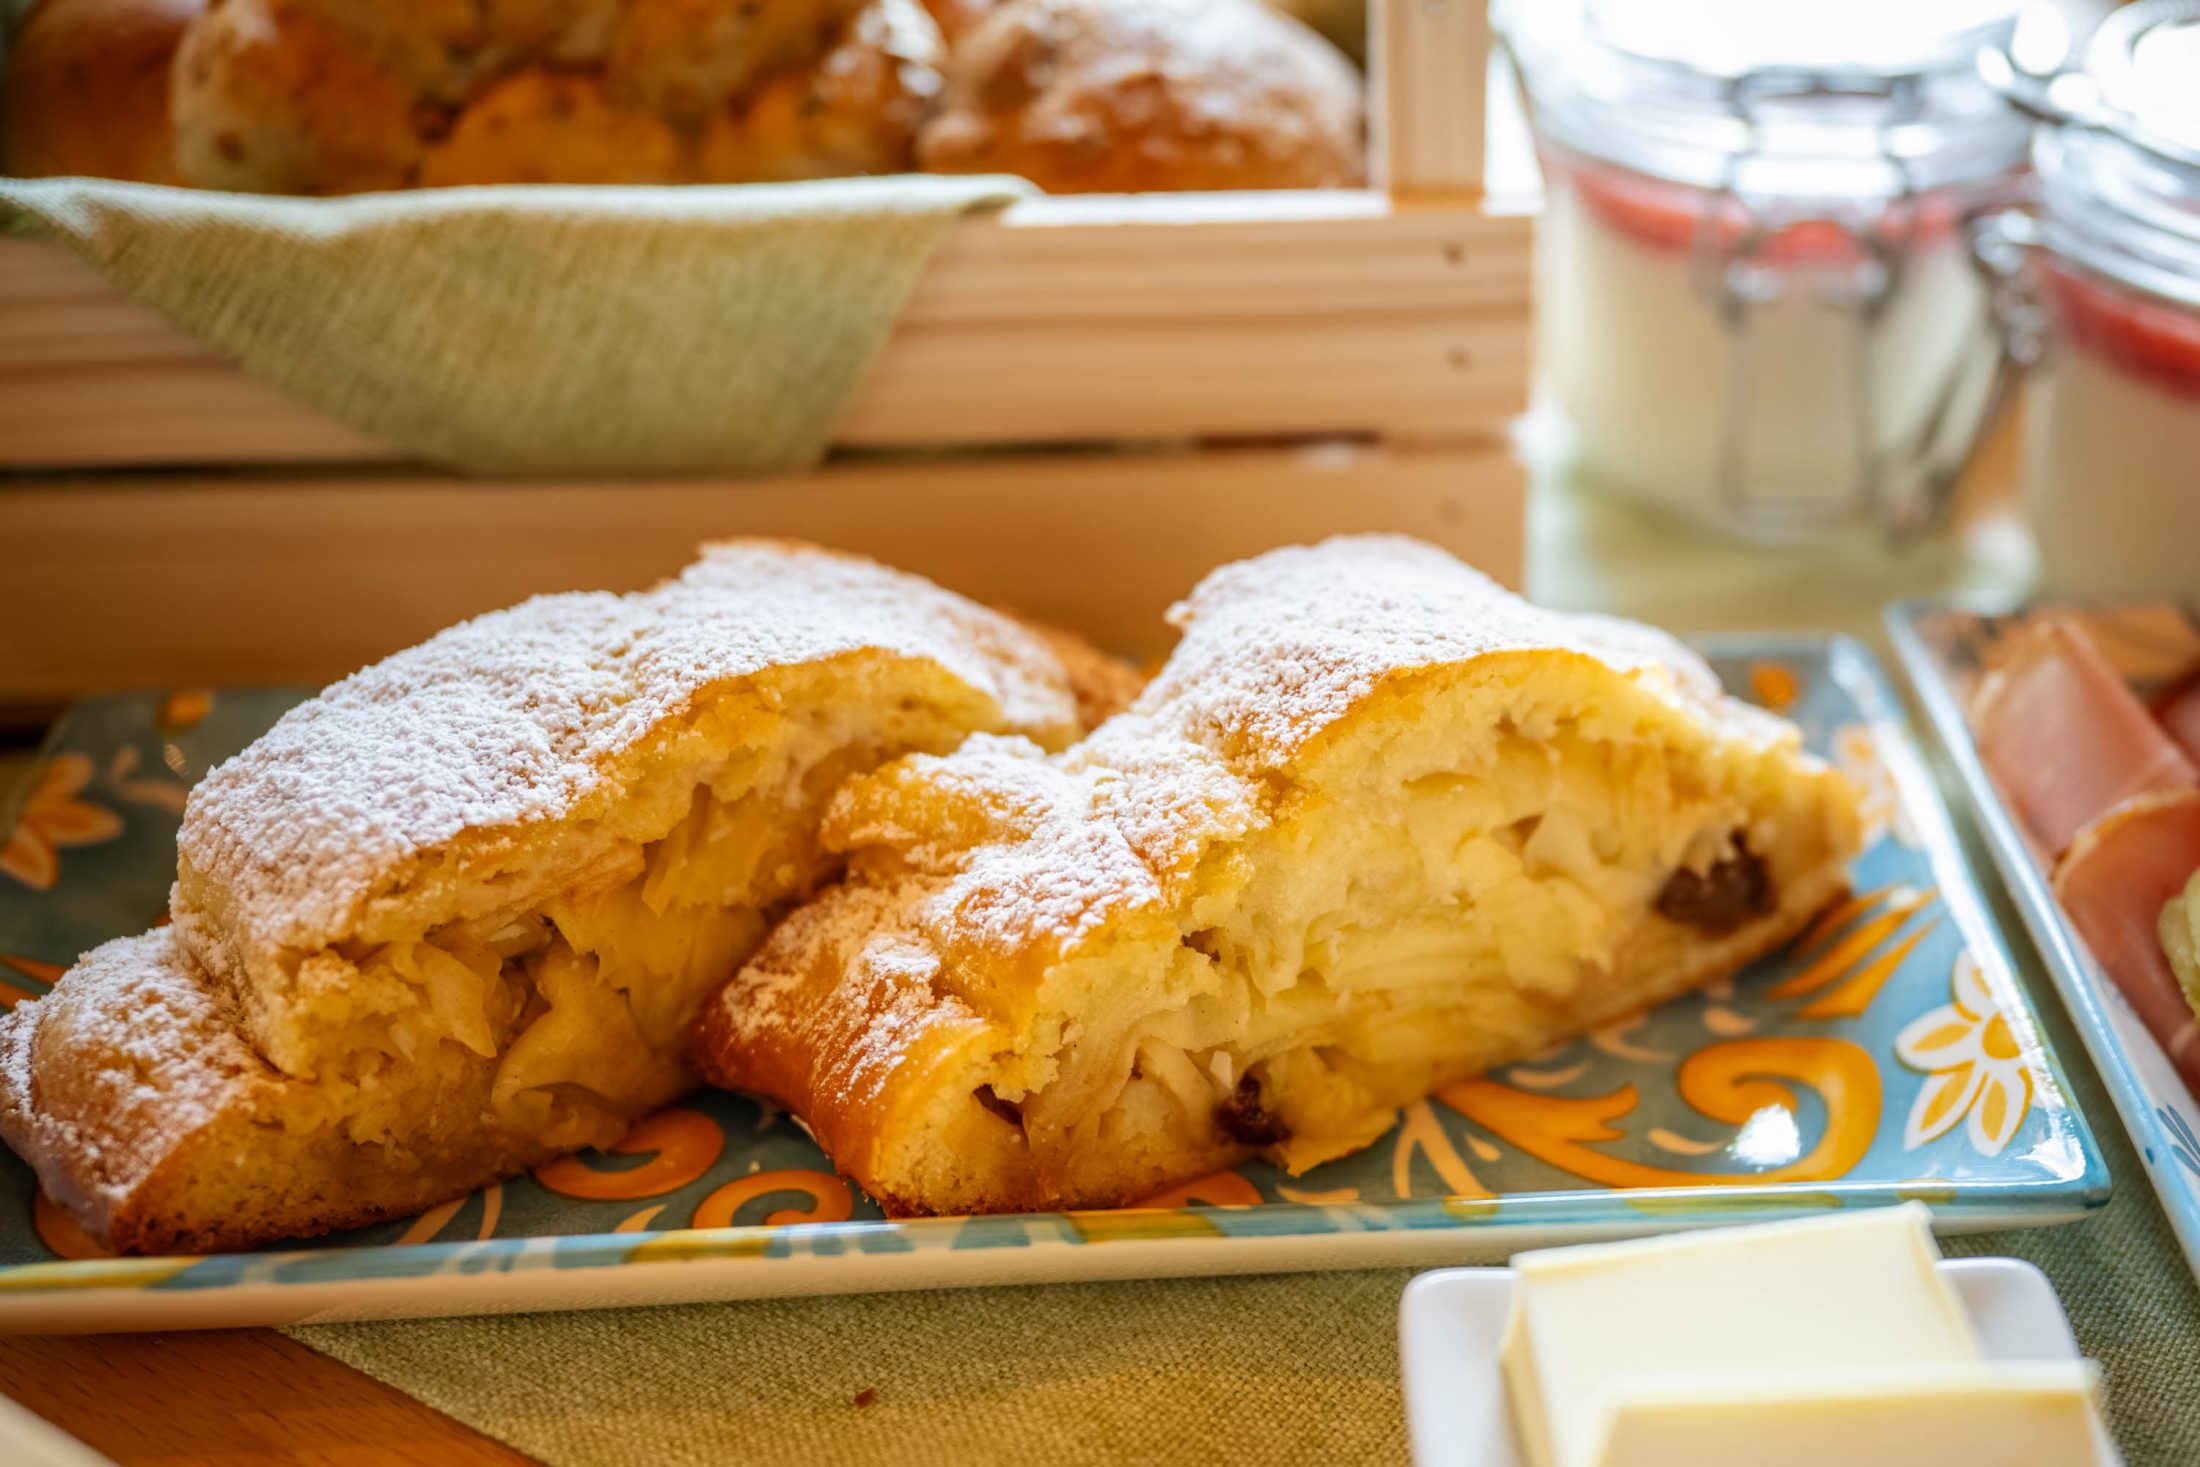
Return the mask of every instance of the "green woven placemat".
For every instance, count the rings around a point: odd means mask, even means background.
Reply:
[[[762,1467],[889,1462],[908,1464],[1279,1461],[1398,1462],[1406,1455],[1393,1320],[1404,1271],[944,1291],[535,1316],[301,1328],[292,1335],[551,1465],[651,1463]]]

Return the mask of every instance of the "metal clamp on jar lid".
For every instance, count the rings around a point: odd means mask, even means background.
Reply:
[[[1550,197],[1539,252],[1540,367],[1588,477],[1758,537],[1871,521],[1909,530],[1934,518],[1989,412],[2002,365],[1980,285],[1968,267],[1959,232],[1964,215],[2024,166],[2027,127],[1977,74],[1977,53],[2013,31],[2016,0],[1854,0],[1809,7],[1741,0],[1502,0],[1498,25],[1521,79],[1543,156]]]
[[[2010,48],[1982,58],[1982,70],[2013,102],[2044,121],[2032,150],[2038,176],[2036,213],[2005,212],[1984,221],[1978,233],[1980,257],[2006,281],[2004,319],[2015,353],[2036,362],[2026,417],[2025,475],[2046,578],[2058,592],[2122,595],[2200,591],[2200,568],[2183,536],[2164,532],[2200,517],[2200,0],[2143,0],[2106,18],[2080,51],[2049,6],[2030,11]]]
[[[2045,6],[2027,15],[2025,32],[2011,46],[1990,50],[1981,58],[1982,71],[2013,103],[2052,125],[2040,131],[2034,149],[2042,208],[2040,241],[2071,262],[2173,301],[2200,305],[2200,0],[2142,0],[2107,17],[2078,57],[2056,11]]]

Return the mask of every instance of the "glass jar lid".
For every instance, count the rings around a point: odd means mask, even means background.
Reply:
[[[2141,0],[2108,16],[2082,48],[2051,25],[2030,26],[2035,34],[2053,34],[2062,45],[2016,45],[1987,54],[1984,73],[2019,106],[2046,122],[2033,146],[2042,203],[2041,235],[2048,247],[2077,264],[2165,298],[2200,307],[2200,0]]]
[[[2169,160],[2200,167],[2200,0],[2149,0],[2114,13],[2095,32],[2085,55],[2084,74],[2091,79],[2104,126]]]
[[[1573,151],[1657,178],[1767,198],[1837,201],[1889,197],[1997,177],[2022,166],[2029,128],[1977,73],[1979,51],[2005,43],[2015,27],[2019,0],[1844,0],[1808,6],[1779,0],[1500,0],[1497,23],[1542,136]]]

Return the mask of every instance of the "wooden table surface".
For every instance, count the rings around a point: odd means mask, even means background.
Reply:
[[[270,1329],[134,1335],[0,1338],[0,1390],[119,1464],[308,1464],[433,1463],[460,1467],[533,1461],[396,1391]]]

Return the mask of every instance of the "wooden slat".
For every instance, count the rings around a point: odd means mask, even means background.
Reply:
[[[237,460],[315,462],[390,457],[387,447],[339,422],[297,406],[275,390],[249,378],[169,320],[123,295],[58,243],[0,236],[0,467],[204,463]]]
[[[1371,172],[1375,186],[1401,202],[1474,196],[1483,188],[1487,66],[1490,53],[1489,0],[1373,0],[1369,7],[1369,52],[1371,115]]]
[[[434,1463],[439,1467],[526,1467],[531,1459],[452,1420],[382,1383],[270,1330],[66,1338],[0,1338],[0,1388],[122,1467],[157,1464],[161,1467],[321,1467],[378,1462]]]
[[[1518,584],[1525,475],[1502,444],[1403,451],[1351,446],[1156,455],[1108,454],[1000,457],[956,463],[836,465],[798,479],[746,483],[489,485],[428,476],[60,481],[0,488],[0,704],[52,702],[80,692],[143,686],[325,681],[465,617],[548,589],[643,587],[681,564],[699,540],[734,534],[796,535],[872,554],[971,594],[1076,627],[1128,653],[1150,653],[1170,640],[1161,612],[1214,564],[1274,546],[1362,528],[1420,534]]]
[[[1396,211],[1378,194],[1338,193],[1039,201],[958,225],[941,248],[837,434],[842,446],[1008,444],[1259,435],[1486,433],[1522,409],[1526,392],[1528,220],[1485,216],[1474,207]],[[49,240],[0,238],[0,467],[43,467],[390,461],[397,452],[253,382]]]

